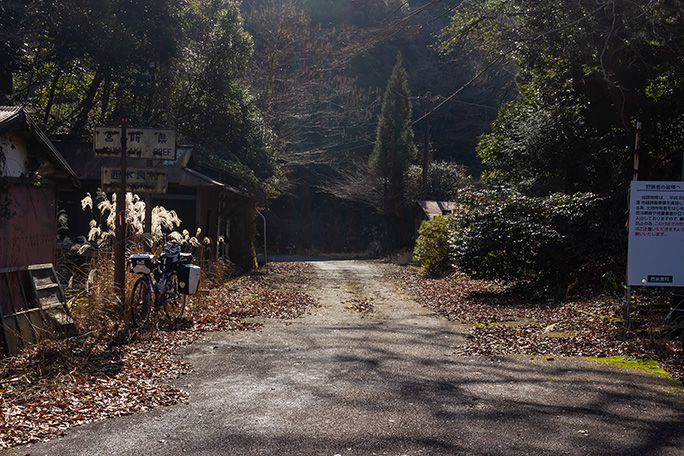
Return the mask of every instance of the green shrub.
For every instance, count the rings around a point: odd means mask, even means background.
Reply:
[[[434,276],[444,273],[451,267],[450,254],[450,229],[452,222],[452,216],[440,216],[422,223],[419,231],[419,235],[414,250],[414,259],[419,262],[425,269],[428,274]]]
[[[571,195],[555,194],[545,197],[528,197],[511,190],[470,190],[459,193],[460,212],[453,217],[450,248],[453,261],[460,270],[478,278],[512,280],[544,278],[548,280],[562,280],[575,271],[602,245],[601,208],[602,199],[592,194],[579,194]]]

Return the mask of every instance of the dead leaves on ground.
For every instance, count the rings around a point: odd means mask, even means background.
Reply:
[[[97,356],[68,360],[63,360],[62,364],[70,366],[70,371],[35,378],[33,383],[27,375],[19,384],[0,391],[2,407],[0,418],[0,449],[61,434],[69,427],[114,416],[118,416],[145,410],[154,407],[182,402],[186,395],[175,388],[164,385],[161,381],[188,371],[188,366],[171,358],[170,351],[177,344],[170,334],[160,334],[118,349],[108,349],[101,345],[94,347],[92,351],[116,351],[117,353],[105,357]],[[35,352],[22,355],[27,357],[38,356]],[[100,364],[92,363],[95,358]]]
[[[346,306],[347,309],[353,310],[362,314],[367,315],[373,313],[375,310],[372,298],[362,298],[358,299],[353,299],[350,301],[350,305]]]
[[[303,263],[274,263],[251,275],[233,280],[220,287],[202,291],[190,299],[185,320],[172,325],[157,316],[150,328],[132,336],[95,340],[91,337],[65,342],[61,350],[40,347],[0,362],[0,449],[60,435],[74,425],[145,410],[153,407],[176,404],[185,400],[187,394],[163,382],[189,371],[190,366],[173,359],[173,348],[190,343],[203,332],[221,330],[254,330],[260,326],[259,318],[296,319],[316,304],[306,292],[310,266]],[[467,344],[455,351],[456,355],[526,354],[543,356],[550,361],[559,356],[607,356],[620,355],[655,359],[676,378],[684,379],[684,364],[681,341],[644,335],[619,323],[622,307],[621,299],[611,296],[561,301],[533,299],[521,291],[499,283],[473,280],[458,274],[443,279],[428,279],[413,268],[397,268],[397,282],[411,290],[424,305],[445,318],[472,326]],[[649,325],[663,316],[635,307],[634,317]],[[362,299],[351,302],[350,309],[366,314],[373,311],[373,300]]]
[[[125,338],[129,343],[117,344],[112,340],[92,342],[92,337],[61,342],[60,349],[55,351],[55,342],[48,348],[41,346],[0,362],[0,449],[49,438],[63,433],[72,426],[149,409],[154,407],[177,404],[186,400],[187,395],[178,389],[164,384],[165,380],[177,377],[190,370],[190,366],[174,359],[172,355],[174,348],[187,344],[197,339],[202,332],[221,330],[253,330],[260,326],[254,317],[290,319],[301,316],[316,303],[301,289],[305,285],[307,264],[283,263],[271,265],[251,275],[238,278],[216,289],[204,290],[189,300],[186,320],[172,325],[159,318],[153,319],[151,328]],[[272,287],[271,282],[278,283],[278,288]]]
[[[681,338],[658,335],[656,329],[663,324],[665,313],[654,311],[652,306],[634,307],[632,317],[632,324],[627,327],[622,320],[624,305],[620,297],[606,295],[574,300],[546,300],[531,297],[531,293],[501,283],[470,279],[462,273],[434,280],[427,278],[418,270],[411,268],[402,268],[397,271],[399,282],[412,291],[423,305],[452,321],[471,325],[467,344],[454,352],[459,355],[488,355],[521,354],[543,356],[549,359],[562,356],[583,357],[608,357],[617,355],[654,359],[675,378],[684,380],[684,358]]]

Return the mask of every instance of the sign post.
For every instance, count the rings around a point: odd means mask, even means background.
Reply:
[[[166,169],[158,169],[153,167],[139,168],[135,168],[127,167],[125,179],[126,178],[127,191],[139,193],[151,193],[162,194],[166,193],[167,185],[167,174]],[[102,166],[101,182],[103,191],[114,191],[119,188],[122,177],[121,169],[116,167],[112,167]]]
[[[116,209],[115,242],[114,257],[115,255],[115,272],[114,281],[120,300],[122,308],[125,304],[125,272],[126,218],[126,202],[127,182],[126,178],[127,166],[126,154],[127,146],[127,135],[126,128],[127,119],[123,116],[121,122],[120,148],[121,178],[119,187],[117,193]]]
[[[167,129],[141,128],[128,128],[126,116],[122,116],[120,127],[96,127],[93,140],[95,156],[100,157],[120,157],[120,170],[103,167],[103,189],[105,184],[116,185],[116,211],[114,253],[115,266],[114,283],[123,306],[125,299],[125,289],[126,205],[126,194],[129,189],[129,177],[136,187],[132,190],[162,193],[166,191],[166,171],[158,171],[151,168],[133,168],[130,173],[127,167],[127,157],[141,158],[146,159],[150,162],[154,159],[176,161],[176,131]]]
[[[121,147],[126,147],[127,156],[135,158],[158,159],[176,161],[176,130],[144,128],[128,128],[124,131],[115,127],[95,127],[94,146],[95,155],[100,157],[117,156],[121,154]],[[123,136],[125,136],[127,146],[123,146]],[[120,136],[122,146],[118,146]]]

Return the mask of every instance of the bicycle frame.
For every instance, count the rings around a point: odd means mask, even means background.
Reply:
[[[131,313],[135,327],[143,327],[147,322],[154,307],[163,307],[167,316],[174,321],[182,315],[185,305],[185,296],[180,294],[178,290],[178,277],[175,262],[170,262],[166,259],[156,258],[145,256],[145,267],[131,270],[140,276],[136,281],[131,294]]]
[[[163,305],[163,301],[165,295],[166,287],[168,283],[171,274],[166,271],[160,266],[159,269],[147,275],[150,285],[155,297],[154,302],[156,307]],[[160,276],[157,279],[157,274]],[[162,291],[162,287],[164,288]]]

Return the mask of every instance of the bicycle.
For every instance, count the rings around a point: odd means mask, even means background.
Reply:
[[[131,295],[131,313],[134,326],[139,328],[145,325],[151,316],[152,308],[163,307],[168,318],[173,322],[182,316],[185,306],[186,295],[180,292],[177,267],[182,264],[192,261],[191,254],[180,253],[180,249],[175,245],[167,243],[162,254],[157,258],[149,254],[139,254],[130,256],[128,260],[130,272],[142,275],[135,282]]]

